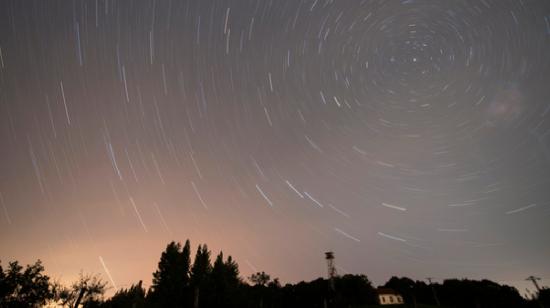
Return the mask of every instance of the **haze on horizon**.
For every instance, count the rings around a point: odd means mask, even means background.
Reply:
[[[258,270],[292,283],[326,275],[324,251],[334,251],[339,273],[364,273],[378,285],[393,276],[488,279],[516,286],[523,295],[528,275],[538,275],[549,285],[550,233],[550,5],[549,1],[354,1],[305,0],[59,1],[0,1],[0,261],[44,262],[49,275],[69,281],[82,271],[101,274],[108,282],[107,269],[117,287],[126,287],[139,280],[149,283],[162,250],[170,240],[207,243],[214,253],[221,250],[237,259],[243,278]]]

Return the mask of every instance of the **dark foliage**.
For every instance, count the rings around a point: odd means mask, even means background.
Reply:
[[[185,296],[189,294],[190,268],[190,244],[188,239],[182,249],[181,243],[170,242],[167,246],[165,251],[161,254],[161,258],[158,264],[158,268],[153,274],[153,283],[148,297],[150,303],[160,307],[182,307],[187,304]]]
[[[209,278],[210,282],[209,284],[208,293],[216,295],[208,297],[208,302],[207,306],[212,307],[239,307],[240,299],[238,295],[241,282],[238,276],[239,272],[237,263],[235,263],[230,255],[225,262],[223,259],[223,253],[220,252],[215,261]]]
[[[121,308],[125,307],[140,308],[147,307],[146,298],[146,292],[142,285],[142,281],[139,281],[138,284],[132,285],[131,288],[118,290],[113,297],[106,301],[102,307],[109,308]]]
[[[338,300],[338,304],[343,307],[350,307],[362,305],[372,304],[376,303],[376,293],[371,283],[365,275],[354,275],[348,274],[341,277],[338,277],[335,282],[335,288],[338,292],[339,297]]]
[[[412,279],[405,277],[399,278],[394,276],[390,278],[390,279],[384,286],[392,289],[396,291],[402,295],[404,300],[409,306],[414,307],[417,302],[417,296],[415,288],[416,283]]]
[[[538,299],[538,300],[543,307],[550,308],[550,288],[543,288],[540,292]]]
[[[43,274],[44,268],[39,259],[34,265],[27,265],[25,269],[19,265],[17,261],[11,262],[5,270],[0,266],[0,307],[24,307],[44,305],[49,300],[53,298],[54,294],[49,281],[49,277]]]
[[[515,288],[505,285],[500,285],[494,282],[487,280],[477,281],[465,279],[460,280],[454,279],[444,281],[442,285],[437,285],[436,289],[440,297],[442,304],[451,307],[482,307],[493,308],[520,307],[524,302],[524,300]]]
[[[420,303],[424,304],[435,305],[435,294],[436,294],[442,306],[448,307],[465,308],[493,308],[522,307],[527,305],[527,301],[521,297],[518,291],[514,288],[509,286],[496,283],[489,280],[483,280],[479,281],[464,279],[452,279],[446,280],[441,284],[434,284],[432,291],[431,286],[421,281],[414,281],[405,277],[400,278],[396,277],[392,277],[384,286],[394,289],[402,295],[407,307],[414,307]]]
[[[59,305],[64,306],[74,307],[78,301],[82,306],[87,308],[98,307],[100,306],[103,300],[103,295],[106,291],[107,283],[101,279],[98,275],[85,274],[81,272],[78,280],[74,282],[68,287],[57,284],[53,288],[55,292],[53,301]]]
[[[254,285],[265,286],[270,280],[270,276],[264,272],[262,271],[263,272],[259,272],[252,274],[249,278],[249,279]]]
[[[80,279],[69,287],[50,282],[48,276],[43,274],[44,269],[40,261],[23,269],[17,262],[11,262],[5,271],[0,265],[0,307],[36,307],[50,303],[72,308],[80,297],[80,307],[90,308],[97,307],[113,308],[122,307],[143,308],[147,307],[240,308],[303,308],[307,307],[352,308],[378,307],[376,290],[365,275],[345,275],[336,277],[332,285],[327,279],[319,278],[312,281],[281,286],[277,278],[273,279],[264,272],[253,273],[248,279],[251,285],[240,279],[238,265],[230,255],[225,260],[222,251],[217,255],[213,263],[207,245],[199,245],[192,263],[190,243],[188,239],[184,245],[174,242],[169,243],[161,255],[157,270],[153,274],[153,282],[148,291],[144,288],[141,281],[127,289],[120,289],[107,301],[102,300],[107,285],[97,276],[80,274]],[[530,300],[524,299],[515,288],[487,280],[449,279],[442,283],[428,284],[405,277],[392,277],[383,287],[393,289],[404,297],[405,304],[392,307],[412,307],[417,308],[436,307],[437,298],[443,308],[550,308],[550,289],[543,288],[538,296]]]

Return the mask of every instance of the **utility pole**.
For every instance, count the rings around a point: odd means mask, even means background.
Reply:
[[[537,293],[541,293],[539,292],[541,291],[539,286],[537,282],[537,280],[541,280],[541,278],[537,277],[530,275],[532,276],[527,277],[526,280],[528,280],[532,281],[535,286],[537,290]]]
[[[526,280],[533,282],[534,285],[537,290],[537,295],[536,300],[541,308],[543,307],[543,305],[540,301],[539,298],[541,289],[540,288],[537,282],[537,280],[541,280],[541,278],[537,277],[530,275],[532,276],[527,277]]]
[[[436,293],[435,289],[432,284],[432,277],[427,277],[426,279],[428,280],[430,287],[432,291],[433,296],[436,304],[436,306],[440,306],[440,303]]]

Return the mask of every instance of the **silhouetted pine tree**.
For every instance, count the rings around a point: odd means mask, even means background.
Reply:
[[[210,291],[211,295],[208,306],[217,307],[221,307],[223,303],[223,298],[226,291],[225,275],[226,269],[223,260],[223,252],[220,252],[216,258],[213,265],[212,270],[210,277]]]
[[[166,250],[162,253],[161,258],[158,264],[158,269],[153,274],[153,281],[149,296],[151,303],[164,307],[185,307],[187,291],[189,284],[190,252],[190,244],[188,239],[182,250],[181,244],[173,242],[167,245]]]
[[[208,302],[204,306],[202,302],[200,307],[238,307],[239,300],[241,300],[240,291],[240,281],[238,276],[239,272],[237,263],[235,263],[230,255],[224,263],[223,256],[223,252],[220,252],[216,258],[208,281],[208,289],[203,291],[208,292]]]
[[[210,258],[210,250],[209,252],[207,246],[205,243],[203,246],[199,245],[196,253],[193,265],[191,269],[190,283],[193,289],[193,307],[198,308],[202,299],[206,297],[199,293],[206,288],[208,284],[208,279],[212,269]]]

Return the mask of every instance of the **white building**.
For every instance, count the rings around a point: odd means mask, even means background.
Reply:
[[[393,305],[402,304],[404,303],[403,298],[401,295],[394,290],[389,288],[378,288],[377,291],[379,304],[382,305]]]

